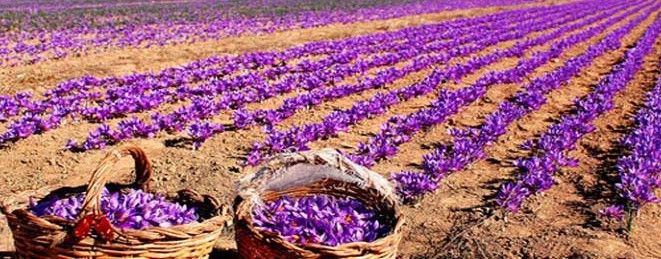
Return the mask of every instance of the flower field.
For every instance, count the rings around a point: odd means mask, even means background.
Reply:
[[[86,182],[97,161],[111,148],[130,142],[147,150],[155,170],[152,186],[167,190],[190,188],[211,194],[228,205],[233,201],[236,181],[263,162],[282,152],[334,148],[355,162],[389,178],[404,206],[404,234],[399,253],[405,258],[568,258],[661,258],[661,197],[661,0],[554,1],[448,0],[326,1],[292,0],[249,1],[114,1],[78,0],[64,4],[38,0],[0,1],[0,193],[3,197],[49,185],[78,185]],[[306,200],[281,199],[260,213],[256,224],[287,233],[287,238],[298,242],[334,226],[320,224],[311,230],[272,221],[266,216],[288,205],[296,210],[287,220],[303,221],[309,206],[338,202],[341,208],[327,207],[319,210],[330,222],[333,208],[354,218],[376,218],[375,213],[353,200],[322,197]],[[57,208],[39,208],[39,213],[54,210],[71,219],[81,208],[82,196],[50,203]],[[232,233],[228,230],[217,243],[213,257],[236,257]],[[132,193],[130,198],[104,193],[104,206],[120,211],[118,199],[153,199],[151,194]],[[377,220],[368,221],[369,227],[350,229],[371,241],[384,230]],[[0,255],[11,255],[10,231],[0,217]],[[172,207],[187,222],[196,220],[186,208]],[[112,223],[143,226],[148,223],[112,218]],[[343,240],[357,240],[356,235],[324,241],[334,245]],[[155,201],[140,211],[164,205]],[[116,180],[128,181],[130,175],[117,175]],[[131,168],[127,160],[121,167]]]

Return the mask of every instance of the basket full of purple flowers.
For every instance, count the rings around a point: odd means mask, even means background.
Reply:
[[[398,199],[390,183],[380,175],[354,163],[331,148],[323,150],[281,154],[260,166],[256,172],[241,179],[239,183],[238,194],[234,202],[234,217],[235,235],[239,254],[245,258],[396,258],[399,243],[402,235],[401,228],[404,221],[400,212]]]
[[[152,173],[151,164],[142,148],[132,146],[126,146],[111,151],[101,162],[94,172],[88,184],[76,187],[46,188],[1,200],[0,209],[6,216],[13,235],[17,257],[22,258],[104,258],[115,257],[162,258],[207,258],[216,240],[223,230],[232,221],[227,209],[213,197],[199,194],[191,190],[183,190],[170,194],[150,192],[149,183]],[[131,155],[135,162],[136,180],[131,184],[107,183],[114,176],[110,171],[121,157]]]

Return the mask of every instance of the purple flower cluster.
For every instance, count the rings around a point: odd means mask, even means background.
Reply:
[[[397,192],[401,199],[405,202],[411,202],[417,198],[434,191],[439,187],[438,185],[439,179],[434,178],[431,174],[408,171],[406,172],[399,172],[391,175],[391,179],[396,183]]]
[[[620,200],[620,204],[613,205],[601,211],[603,215],[614,218],[622,221],[625,205],[636,211],[645,204],[652,203],[659,203],[661,200],[654,192],[661,187],[661,79],[659,79],[656,85],[647,95],[647,99],[645,105],[637,113],[634,118],[636,126],[634,130],[622,139],[622,144],[627,147],[630,153],[618,160],[617,165],[620,181],[616,185]]]
[[[306,150],[309,142],[334,136],[339,132],[347,130],[349,126],[367,118],[383,113],[391,106],[414,97],[429,93],[435,89],[438,84],[444,80],[456,80],[469,73],[503,58],[523,55],[524,50],[551,40],[561,35],[563,31],[539,37],[533,40],[525,40],[511,48],[484,56],[476,57],[463,64],[455,65],[443,70],[438,69],[425,79],[412,85],[382,94],[378,94],[366,101],[359,102],[349,109],[334,112],[324,118],[321,123],[308,124],[291,128],[284,132],[275,130],[271,127],[267,127],[268,133],[267,139],[262,143],[254,143],[248,157],[248,164],[254,165],[260,162],[265,155],[281,152],[285,150]],[[531,31],[535,31],[544,28],[550,28],[567,22],[563,20],[557,20],[534,26],[530,25],[523,28],[519,31],[489,37],[479,42],[478,49],[482,49],[502,41],[519,38]],[[458,100],[464,97],[479,96],[480,92],[485,90],[484,85],[476,88],[465,89],[454,93],[444,92],[451,96],[448,100]],[[508,71],[508,75],[490,75],[490,83],[501,82],[517,71]],[[439,109],[447,109],[446,105],[460,105],[460,102],[448,102],[440,102]],[[531,62],[525,63],[521,66],[533,66],[537,63],[544,63],[538,58],[533,58]],[[379,152],[385,155],[393,151],[388,149],[381,150],[377,149],[368,152]],[[363,161],[359,157],[355,157],[358,163],[369,165],[369,160]],[[577,13],[576,19],[585,15],[585,13]],[[487,86],[488,82],[482,82]]]
[[[533,156],[519,159],[516,164],[520,171],[520,177],[514,182],[503,185],[497,197],[497,203],[511,212],[516,212],[528,196],[548,190],[554,183],[552,175],[563,166],[575,166],[579,162],[567,156],[567,152],[573,149],[576,142],[583,136],[595,130],[592,121],[602,114],[612,109],[614,105],[613,97],[625,87],[642,65],[644,57],[651,51],[657,38],[661,32],[661,19],[657,18],[634,47],[627,52],[624,62],[616,66],[610,74],[601,80],[587,96],[576,101],[574,113],[562,117],[559,122],[553,125],[535,141],[528,142],[524,147],[533,150]],[[631,191],[644,194],[645,190],[628,185],[624,188],[634,187]],[[644,195],[640,196],[633,195],[632,198],[645,200],[653,197]],[[615,207],[613,211],[608,213],[614,214]]]
[[[223,1],[219,2],[210,0],[172,3],[167,2],[141,1],[132,2],[114,1],[103,3],[45,3],[35,0],[3,4],[0,8],[6,18],[0,21],[0,66],[8,66],[35,63],[50,59],[59,59],[72,54],[94,52],[107,48],[120,47],[145,47],[213,40],[241,34],[266,33],[287,29],[316,27],[333,23],[346,23],[393,18],[409,15],[436,12],[451,9],[516,4],[526,2],[528,0],[504,1],[463,0],[438,1],[430,0],[422,1],[394,0],[357,2],[353,1],[335,2],[331,4],[321,4],[317,1],[307,0],[288,0],[245,2]]]
[[[199,122],[191,125],[188,130],[190,136],[193,140],[193,147],[198,150],[203,142],[214,134],[225,131],[223,125],[221,125],[209,122]]]
[[[451,129],[450,133],[454,139],[452,145],[443,145],[423,157],[423,163],[424,172],[419,176],[411,175],[411,172],[397,173],[393,177],[404,200],[411,201],[416,199],[426,192],[434,191],[434,189],[421,189],[414,191],[407,190],[410,179],[415,178],[416,182],[441,181],[447,174],[461,170],[470,164],[485,157],[484,149],[505,133],[509,124],[538,108],[544,103],[544,94],[558,87],[590,63],[595,58],[606,51],[616,49],[619,45],[620,39],[647,16],[652,9],[648,9],[648,12],[610,34],[601,43],[591,46],[585,54],[569,60],[567,65],[536,79],[532,83],[525,86],[523,91],[518,92],[512,100],[507,100],[502,103],[497,111],[490,115],[480,127],[473,129]],[[562,40],[555,43],[546,51],[541,51],[533,54],[530,59],[520,61],[515,68],[484,76],[473,86],[467,89],[475,88],[478,93],[485,93],[484,87],[496,83],[503,82],[508,83],[517,82],[533,70],[549,60],[558,56],[566,49],[580,42],[591,38],[625,17],[638,12],[644,6],[639,6],[612,18],[600,25],[571,35]],[[458,100],[452,96],[441,96],[437,102],[446,102],[436,113],[426,114],[424,109],[409,115],[402,122],[389,124],[369,142],[374,144],[379,137],[388,140],[393,149],[406,138],[420,129],[406,125],[412,125],[411,121],[419,121],[419,124],[427,127],[433,125],[457,110],[453,103],[462,103],[467,104],[476,100],[478,96],[467,95]],[[372,162],[371,157],[365,158],[367,153],[363,152],[359,158],[368,162]],[[508,190],[514,192],[526,192],[518,188]],[[404,178],[398,177],[398,174],[405,174]],[[495,82],[494,78],[505,78]],[[607,13],[603,18],[611,16]],[[401,182],[402,178],[408,182]],[[424,184],[429,187],[429,182]],[[385,131],[390,128],[390,132]]]
[[[16,120],[9,124],[5,132],[0,135],[0,143],[4,142],[8,142],[17,141],[17,140],[27,138],[35,134],[39,134],[47,131],[60,125],[63,116],[58,112],[48,117],[41,117],[34,115],[28,115],[24,116],[17,120]]]
[[[162,227],[167,227],[195,222],[199,219],[195,209],[166,200],[165,196],[148,193],[138,190],[121,191],[110,193],[107,189],[103,189],[101,199],[101,209],[105,214],[109,221],[116,227],[130,229],[142,229],[155,226]],[[44,216],[48,215],[57,216],[71,221],[76,219],[79,213],[82,209],[82,204],[85,198],[85,194],[80,193],[66,197],[52,197],[46,200],[37,201],[32,201],[29,208],[31,212],[38,216]]]
[[[108,124],[103,124],[89,134],[90,135],[82,145],[73,140],[69,140],[64,147],[73,151],[77,151],[93,149],[101,149],[109,145],[117,143],[124,139],[135,136],[139,136],[145,138],[153,138],[158,130],[156,127],[147,124],[138,118],[134,117],[118,122],[118,130],[113,130]]]
[[[300,244],[318,244],[332,246],[355,242],[371,242],[388,234],[392,227],[380,221],[380,217],[377,212],[367,206],[360,201],[350,197],[337,197],[329,195],[312,195],[301,197],[293,197],[283,196],[273,201],[268,202],[262,207],[258,207],[253,210],[253,225],[261,230],[277,234],[289,242]]]
[[[605,217],[607,218],[614,219],[618,221],[624,220],[625,210],[624,206],[620,205],[612,205],[610,206],[605,208],[599,211],[600,215]]]

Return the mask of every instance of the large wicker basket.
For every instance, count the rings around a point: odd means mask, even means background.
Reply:
[[[278,156],[262,165],[256,172],[243,178],[239,183],[238,194],[234,202],[235,236],[239,254],[244,258],[350,258],[396,258],[398,247],[402,237],[401,228],[404,221],[400,213],[399,204],[390,184],[380,175],[352,162],[331,148],[323,150],[284,154]],[[325,194],[337,196],[348,196],[356,198],[377,211],[393,229],[389,234],[372,242],[356,242],[339,245],[334,247],[316,244],[301,245],[292,243],[275,234],[257,229],[252,225],[252,213],[254,206],[276,199],[283,195],[298,197],[315,194]]]
[[[168,228],[154,227],[139,230],[111,228],[114,238],[110,240],[103,240],[97,233],[91,232],[81,239],[73,236],[73,230],[76,223],[86,215],[101,215],[100,205],[100,194],[104,186],[111,190],[119,190],[125,188],[140,188],[148,192],[148,185],[152,172],[151,165],[143,150],[134,146],[126,146],[111,151],[101,162],[94,172],[88,185],[75,187],[47,188],[6,199],[0,203],[0,209],[6,216],[15,241],[16,256],[20,258],[105,258],[122,257],[145,258],[207,258],[222,230],[231,223],[231,217],[225,207],[221,206],[217,200],[210,196],[202,195],[190,190],[182,190],[176,193],[167,194],[168,199],[195,207],[202,221]],[[56,195],[60,196],[79,192],[87,192],[82,209],[77,221],[70,221],[54,216],[38,217],[28,210],[28,197],[39,199]],[[111,175],[111,168],[125,155],[131,155],[135,161],[136,181],[131,185],[107,184],[108,180],[117,176]]]

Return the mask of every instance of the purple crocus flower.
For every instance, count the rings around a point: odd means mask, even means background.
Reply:
[[[607,207],[599,211],[600,215],[604,216],[605,217],[614,219],[618,221],[621,221],[624,217],[624,207],[620,205],[614,205]]]
[[[332,246],[355,242],[371,242],[389,233],[390,228],[374,210],[368,207],[358,200],[350,197],[337,197],[329,195],[310,195],[312,196],[296,197],[283,196],[273,201],[267,202],[264,207],[255,208],[252,213],[254,226],[262,230],[278,234],[284,239],[297,244],[306,244],[311,243]]]
[[[165,196],[148,193],[138,190],[134,190],[122,191],[111,193],[106,189],[103,189],[101,197],[101,209],[113,225],[118,228],[141,229],[154,226],[167,227],[195,222],[198,218],[195,208],[189,208],[185,205],[183,205],[166,200]],[[31,199],[29,207],[31,212],[38,216],[44,216],[48,215],[57,216],[69,220],[75,220],[82,208],[82,204],[86,194],[79,193],[64,197],[52,197],[47,200],[35,201]]]

